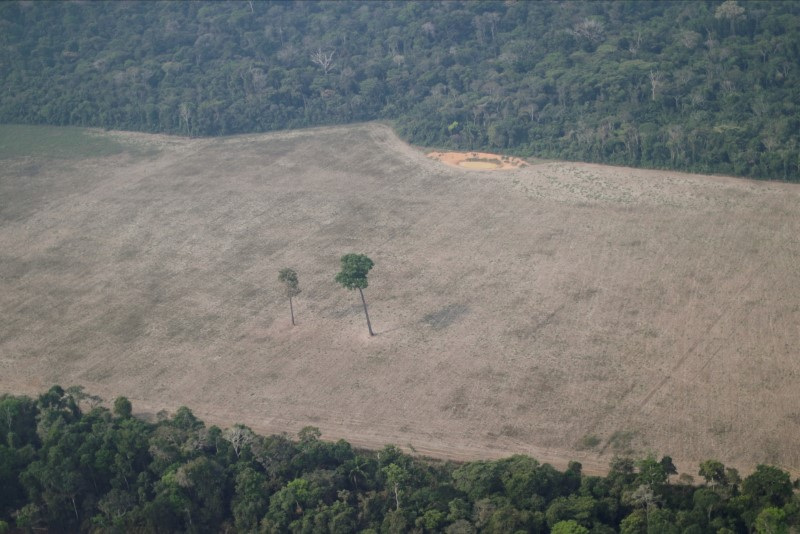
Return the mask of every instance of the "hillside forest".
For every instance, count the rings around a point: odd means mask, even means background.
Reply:
[[[486,533],[522,532],[564,534],[612,533],[786,533],[800,525],[800,499],[788,473],[764,464],[744,478],[715,459],[700,463],[695,481],[690,474],[678,475],[670,457],[613,458],[607,477],[586,476],[576,461],[562,472],[526,456],[459,464],[437,462],[403,453],[393,445],[376,452],[357,450],[345,441],[324,442],[318,429],[305,427],[294,440],[285,435],[260,436],[240,424],[224,430],[204,424],[183,406],[173,414],[160,413],[153,424],[132,416],[133,406],[124,396],[116,399],[111,410],[80,388],[53,387],[37,398],[0,395],[0,532],[8,532],[12,526],[29,532],[239,532]]]
[[[800,3],[792,1],[701,1],[527,2],[512,1],[362,2],[0,2],[0,122],[86,126],[198,136],[213,136],[375,120],[391,121],[404,139],[423,146],[468,150],[484,149],[527,157],[550,158],[798,181],[800,170]]]

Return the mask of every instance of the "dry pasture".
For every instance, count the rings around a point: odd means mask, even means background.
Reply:
[[[125,394],[143,415],[186,405],[210,423],[242,422],[262,432],[295,431],[309,424],[319,427],[327,439],[345,438],[357,445],[377,447],[391,442],[422,454],[457,459],[491,458],[520,452],[563,467],[568,459],[582,460],[588,472],[601,472],[614,453],[672,454],[681,471],[696,474],[697,462],[712,457],[747,471],[764,461],[795,471],[800,467],[800,230],[800,186],[555,161],[506,171],[478,172],[449,167],[400,142],[387,126],[369,124],[216,139],[189,139],[116,132],[90,134],[125,146],[124,152],[86,157],[15,154],[0,160],[0,391],[37,394],[53,384],[79,385],[108,399]],[[366,253],[375,261],[366,295],[377,336],[369,338],[358,295],[334,284],[340,255],[350,252]],[[283,266],[296,268],[303,293],[294,301],[298,325],[293,329],[276,275]]]

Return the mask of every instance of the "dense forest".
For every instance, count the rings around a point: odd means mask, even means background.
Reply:
[[[29,531],[43,529],[54,532],[357,532],[536,533],[573,534],[604,533],[786,533],[800,525],[800,497],[787,472],[763,464],[742,480],[737,471],[711,459],[700,464],[697,474],[701,485],[694,485],[689,474],[678,477],[671,458],[615,458],[606,477],[586,476],[575,461],[563,472],[525,456],[460,464],[436,462],[404,454],[393,445],[376,452],[356,450],[344,440],[332,443],[321,440],[319,430],[307,426],[294,441],[285,435],[259,436],[241,424],[225,430],[206,426],[185,407],[171,415],[160,413],[156,424],[132,417],[132,405],[125,397],[116,398],[110,411],[80,388],[63,389],[57,385],[37,398],[0,395],[0,534],[14,527]]]
[[[457,149],[487,149],[520,155],[790,180],[800,180],[800,3],[793,1],[524,2],[508,1],[443,2],[0,2],[0,82],[3,92],[0,110],[1,122],[87,126],[205,136],[252,132],[380,119],[392,121],[401,135],[415,144]]]

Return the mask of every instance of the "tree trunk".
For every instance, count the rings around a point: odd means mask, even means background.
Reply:
[[[295,326],[295,321],[293,311],[293,305],[292,298],[293,297],[289,296],[290,305],[290,309],[292,326]]]
[[[375,335],[372,329],[371,324],[368,313],[367,306],[363,293],[363,290],[360,288],[358,288],[361,296],[361,298],[364,308],[366,318],[369,332],[370,336],[374,336]]]

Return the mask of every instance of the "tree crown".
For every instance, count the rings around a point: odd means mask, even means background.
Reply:
[[[367,274],[374,265],[373,261],[365,255],[350,253],[341,257],[341,271],[336,276],[334,280],[347,289],[365,289],[368,285]]]
[[[292,268],[284,268],[279,272],[278,279],[285,285],[287,296],[292,297],[298,295],[301,291],[299,288],[299,283],[297,274]]]

